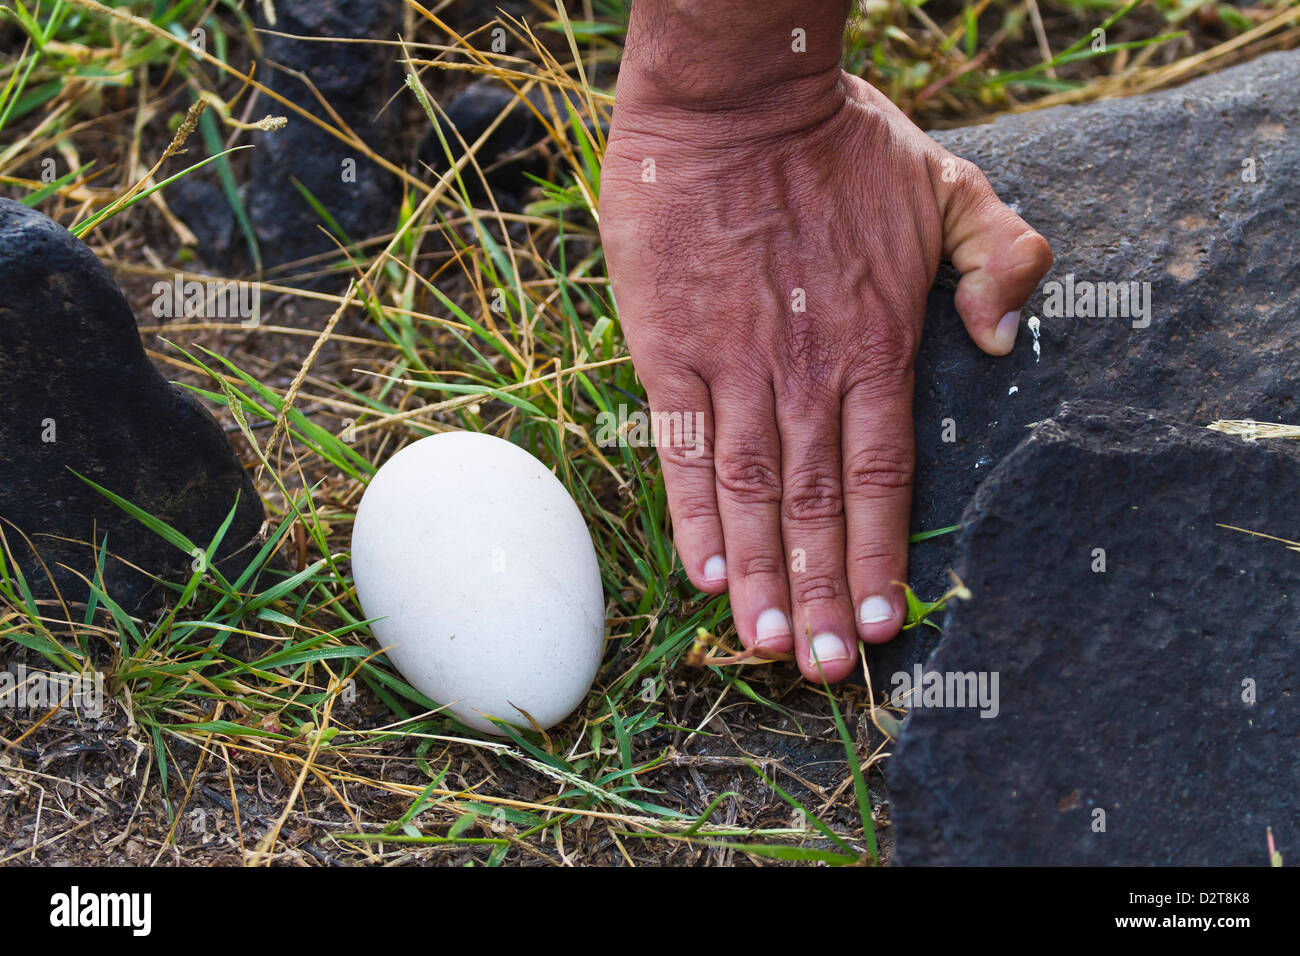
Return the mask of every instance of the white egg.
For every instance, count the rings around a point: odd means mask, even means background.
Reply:
[[[511,442],[479,433],[453,432],[423,438],[402,449],[377,471],[361,500],[352,535],[352,564],[358,598],[378,642],[407,681],[474,729],[501,734],[488,716],[528,728],[525,711],[543,728],[557,724],[577,707],[591,687],[603,652],[604,600],[598,564],[588,528],[568,491],[540,461]]]

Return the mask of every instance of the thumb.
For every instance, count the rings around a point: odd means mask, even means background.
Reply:
[[[944,167],[957,173],[940,197],[944,236],[944,251],[961,275],[955,298],[955,306],[973,340],[984,351],[997,356],[1009,353],[1014,345],[1020,319],[1020,311],[1053,261],[1052,251],[1046,240],[998,198],[982,172],[971,163],[958,159],[953,165],[945,162]]]

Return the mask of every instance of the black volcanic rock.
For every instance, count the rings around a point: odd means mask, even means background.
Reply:
[[[897,861],[904,864],[1267,865],[1267,827],[1284,854],[1300,845],[1300,556],[1280,543],[1222,527],[1228,525],[1300,541],[1300,446],[1289,440],[1249,441],[1116,405],[1067,403],[989,473],[963,517],[955,564],[973,596],[949,609],[942,641],[924,671],[948,675],[997,675],[997,698],[987,717],[952,698],[910,710],[888,771]],[[875,685],[907,690],[880,672]]]
[[[236,227],[236,220],[227,200],[215,177],[205,177],[201,170],[172,183],[166,190],[167,203],[174,214],[184,222],[197,239],[199,251],[207,265],[223,274],[234,272],[235,255],[243,248],[243,237]]]
[[[529,175],[541,177],[552,175],[546,155],[533,147],[546,137],[546,129],[537,114],[568,129],[565,100],[576,115],[581,117],[589,135],[595,138],[586,103],[575,94],[562,92],[552,87],[535,86],[522,100],[508,86],[492,80],[480,80],[461,90],[444,107],[445,119],[440,117],[440,129],[452,152],[452,159],[458,159],[464,150],[455,133],[470,147],[505,112],[504,116],[476,153],[476,158],[487,184],[499,202],[510,208],[520,207],[534,185]],[[442,175],[451,167],[437,132],[432,130],[422,140],[419,150],[419,161],[436,175]],[[471,167],[461,173],[472,200],[484,198],[482,180]],[[598,83],[609,78],[605,70],[598,70],[591,80]],[[608,130],[603,123],[600,130],[607,135]]]
[[[500,113],[509,110],[500,123],[484,142],[476,157],[490,188],[500,197],[509,197],[517,202],[530,185],[525,173],[540,175],[545,172],[545,162],[526,151],[543,137],[544,131],[529,106],[504,85],[485,80],[471,84],[454,97],[445,107],[446,118],[439,117],[441,131],[452,151],[452,158],[458,158],[463,151],[455,132],[470,146],[490,127]],[[421,143],[418,159],[438,176],[450,168],[450,163],[436,132],[430,131]],[[471,167],[462,174],[473,199],[483,197],[482,184]],[[545,106],[538,101],[537,106],[545,112]]]
[[[288,125],[279,131],[255,134],[246,203],[259,243],[264,266],[270,267],[337,250],[335,243],[321,231],[322,219],[293,183],[295,179],[308,189],[354,243],[396,229],[400,195],[397,177],[298,114],[275,103],[273,111],[287,115]],[[401,128],[399,106],[388,102],[400,81],[395,48],[375,43],[349,43],[307,38],[395,39],[401,2],[394,0],[276,0],[276,24],[267,24],[259,3],[257,26],[291,36],[262,33],[264,64],[258,75],[267,86],[331,125],[337,125],[303,80],[271,63],[305,75],[346,124],[376,153],[388,156]]]
[[[1205,424],[1219,418],[1295,421],[1300,393],[1300,142],[1300,51],[1270,54],[1172,90],[1082,106],[1066,106],[1002,118],[990,124],[933,134],[946,148],[980,165],[1000,195],[1052,243],[1056,263],[1024,312],[1041,319],[1039,359],[1025,323],[1015,352],[1004,358],[987,357],[971,343],[953,307],[953,276],[942,277],[931,294],[916,375],[915,410],[917,468],[912,527],[918,531],[953,525],[990,469],[1026,436],[1026,426],[1051,416],[1061,401],[1103,399],[1166,413],[1183,422]],[[1135,329],[1133,318],[1047,316],[1048,282],[1067,283],[1067,275],[1088,282],[1150,282],[1150,324]],[[953,539],[948,535],[913,547],[909,577],[921,597],[932,599],[947,589]],[[873,672],[910,668],[934,647],[937,632],[921,627],[869,652]],[[946,419],[951,419],[955,441],[944,442]]]
[[[238,510],[217,554],[219,569],[228,574],[242,570],[252,558],[263,517],[261,500],[217,422],[188,391],[170,385],[146,358],[132,311],[108,272],[87,246],[47,217],[9,199],[0,199],[0,406],[0,526],[24,576],[37,597],[52,596],[55,585],[66,600],[85,601],[88,591],[74,571],[94,577],[96,553],[92,544],[109,540],[105,576],[109,596],[129,610],[141,605],[153,584],[124,561],[161,576],[189,576],[192,557],[160,538],[76,476],[74,470],[166,522],[206,550],[238,497]],[[49,578],[15,527],[27,536],[54,579]]]

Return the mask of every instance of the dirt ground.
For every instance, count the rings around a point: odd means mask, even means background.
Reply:
[[[429,783],[410,740],[351,742],[348,730],[375,729],[394,720],[388,708],[363,687],[334,713],[344,732],[314,762],[321,773],[308,777],[289,805],[308,746],[201,746],[178,736],[167,737],[168,782],[164,792],[148,735],[131,721],[122,701],[109,697],[99,719],[79,718],[65,710],[48,719],[45,712],[0,710],[0,736],[17,743],[0,758],[0,865],[243,865],[254,861],[279,865],[455,865],[485,860],[491,847],[348,841],[344,834],[377,834],[407,811],[415,793]],[[755,688],[789,713],[783,714],[753,703],[718,702],[719,685],[707,672],[684,670],[663,694],[664,722],[704,731],[668,730],[636,737],[635,762],[659,758],[656,768],[638,777],[651,801],[696,817],[720,794],[730,792],[710,822],[745,828],[788,828],[803,821],[756,775],[751,763],[841,833],[854,831],[856,809],[845,757],[823,698],[805,683],[778,671],[754,680]],[[770,865],[774,862],[726,849],[661,838],[637,838],[635,822],[597,813],[555,829],[561,837],[512,845],[505,862],[512,865],[696,865]],[[524,803],[543,804],[565,787],[472,745],[439,740],[424,757],[431,767],[449,767],[444,789],[507,796]],[[843,687],[839,701],[849,727],[856,730],[859,753],[873,753],[884,741],[865,711],[865,688]],[[888,796],[877,767],[870,776],[883,861],[889,860]],[[458,816],[436,805],[411,821],[426,835],[436,835]],[[485,815],[464,836],[499,837],[512,833]],[[269,857],[257,854],[258,843],[272,830],[281,835]],[[26,666],[42,667],[33,654]]]

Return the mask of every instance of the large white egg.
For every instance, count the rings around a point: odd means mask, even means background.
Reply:
[[[588,528],[568,491],[540,461],[507,440],[472,432],[452,432],[423,438],[402,449],[378,470],[360,501],[352,537],[352,566],[359,601],[379,644],[409,683],[479,731],[501,734],[489,716],[528,728],[522,709],[545,729],[570,715],[591,688],[603,652],[604,602],[599,569]]]

